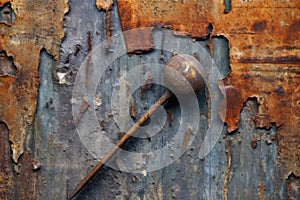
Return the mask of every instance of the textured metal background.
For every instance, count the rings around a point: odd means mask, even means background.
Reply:
[[[125,173],[106,167],[97,174],[76,199],[300,199],[300,172],[299,109],[300,105],[299,34],[299,6],[297,1],[267,1],[263,3],[254,1],[219,2],[195,1],[120,1],[116,2],[95,0],[51,1],[36,0],[32,1],[16,0],[12,1],[0,0],[0,19],[0,158],[0,199],[66,199],[67,194],[79,183],[96,162],[81,142],[75,128],[72,113],[72,90],[77,71],[89,52],[102,41],[123,30],[154,25],[173,29],[178,34],[191,36],[211,53],[224,77],[225,89],[229,98],[226,120],[230,134],[224,132],[212,152],[204,160],[199,160],[200,138],[196,139],[187,152],[176,162],[161,170],[144,175]],[[111,66],[111,72],[107,74],[107,86],[101,89],[108,92],[112,90],[114,80],[131,65],[138,64],[151,60],[165,63],[171,55],[158,51],[149,51],[155,38],[152,34],[145,33],[148,37],[142,42],[138,40],[134,44],[128,35],[129,51],[140,55],[124,56]],[[144,106],[150,105],[161,95],[162,89],[158,86],[145,94],[147,99],[135,98],[135,104],[138,116],[142,114]],[[203,91],[199,94],[200,109],[206,111],[201,116],[201,130],[206,130],[209,106],[206,102],[207,92]],[[127,143],[126,149],[138,151],[149,145],[150,140],[133,140]],[[172,109],[174,125],[164,132],[170,133],[175,129],[178,118],[178,108],[175,102],[169,102],[168,109]],[[117,139],[119,133],[110,127],[108,115],[104,122],[105,131]],[[162,138],[154,138],[156,146],[161,148],[171,135],[163,135]]]

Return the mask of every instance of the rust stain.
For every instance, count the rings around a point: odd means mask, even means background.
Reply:
[[[92,49],[92,38],[90,30],[88,33],[87,43],[88,49],[88,53],[90,53]]]
[[[287,197],[287,199],[291,200],[295,200],[300,198],[300,177],[295,176],[292,172],[288,177],[288,179],[286,181]]]
[[[119,132],[118,137],[119,135],[119,140],[127,133],[121,132]]]
[[[96,5],[98,9],[106,12],[106,17],[105,21],[106,25],[106,49],[109,49],[110,45],[110,41],[112,36],[111,17],[111,9],[114,2],[113,0],[96,0]]]
[[[261,21],[257,21],[253,23],[255,24],[252,25],[252,30],[256,32],[260,32],[264,31],[267,27],[267,21],[265,20]]]
[[[227,167],[225,173],[224,183],[223,190],[224,197],[223,198],[224,200],[228,200],[228,195],[229,185],[231,174],[232,155],[231,148],[231,140],[229,140],[231,139],[227,140],[226,147],[226,153],[228,158],[227,161]]]
[[[135,104],[136,103],[132,102],[130,108],[130,114],[131,118],[135,120],[137,118],[136,107],[135,109]]]
[[[32,157],[31,153],[27,151],[23,155],[20,160],[20,165],[14,165],[12,160],[11,151],[10,147],[9,140],[10,131],[7,126],[3,121],[0,121],[0,178],[1,182],[0,193],[0,199],[39,199],[38,196],[39,194],[35,191],[39,191],[39,186],[38,181],[39,174],[33,172],[32,161]]]
[[[274,123],[277,128],[278,134],[279,153],[281,158],[281,165],[284,170],[285,176],[292,171],[296,174],[300,174],[300,155],[300,151],[297,147],[300,143],[300,139],[299,135],[300,131],[300,107],[298,103],[300,99],[300,90],[299,86],[300,82],[300,69],[299,64],[281,64],[241,63],[235,63],[231,65],[233,70],[225,80],[225,85],[229,85],[235,88],[239,88],[238,92],[241,98],[236,102],[239,106],[227,104],[227,113],[226,118],[229,117],[226,122],[234,125],[228,127],[229,131],[236,127],[239,117],[240,110],[243,104],[249,97],[253,97],[257,98],[258,104],[258,112],[255,119],[256,127],[270,129]]]
[[[144,87],[145,91],[150,90],[152,89],[153,85],[153,77],[150,71],[147,71],[145,75],[145,79],[144,84],[142,87]]]
[[[262,113],[258,113],[255,117],[255,124],[257,128],[263,128],[270,129],[272,126],[270,122],[271,122],[270,115],[268,114]]]
[[[185,152],[189,141],[192,134],[191,130],[189,127],[185,134],[182,147],[182,153],[184,153]]]
[[[83,101],[81,105],[79,113],[76,118],[74,123],[76,126],[79,122],[82,116],[89,107],[90,106],[83,98]]]
[[[259,186],[258,197],[259,195],[259,200],[265,200],[265,185],[262,183],[260,183]]]
[[[20,156],[24,151],[24,143],[29,130],[29,126],[32,124],[36,107],[37,92],[39,83],[38,71],[40,51],[43,47],[54,56],[58,61],[59,53],[59,46],[64,35],[62,20],[66,12],[68,11],[67,0],[50,1],[46,3],[43,1],[35,1],[35,2],[20,0],[13,0],[15,1],[0,1],[0,5],[4,6],[8,2],[10,3],[11,7],[15,12],[16,17],[14,23],[10,26],[0,23],[1,32],[0,45],[0,50],[6,52],[7,56],[13,58],[13,62],[16,68],[16,74],[14,77],[4,76],[0,76],[0,120],[5,121],[10,131],[9,138],[11,142],[12,157],[16,164]]]
[[[86,73],[85,82],[85,86],[88,87],[90,76],[90,72],[92,65],[92,61],[90,53],[92,50],[92,36],[90,30],[87,35],[87,48],[88,46],[87,52],[88,50],[87,63]]]
[[[12,167],[9,142],[9,131],[7,125],[3,122],[1,120],[0,125],[0,178],[1,182],[0,193],[0,198],[3,199],[9,199],[10,197],[10,192],[12,189],[13,179],[13,167]]]
[[[154,47],[153,41],[152,34],[149,28],[144,28],[146,29],[135,29],[131,31],[124,32],[124,36],[126,43],[126,47],[128,55],[129,54],[135,53],[137,54],[149,51]]]
[[[255,134],[252,135],[251,146],[254,150],[255,148],[256,150],[258,142],[257,139],[257,135]]]
[[[111,10],[107,10],[106,15],[105,23],[106,23],[106,47],[108,49],[110,45],[110,42],[112,35],[111,19]]]
[[[193,37],[206,36],[207,34],[207,25],[209,24],[209,21],[205,14],[210,7],[211,3],[204,1],[189,0],[183,1],[150,1],[128,0],[119,0],[118,3],[118,8],[121,19],[121,24],[124,31],[136,28],[143,27],[159,26],[173,29],[175,31],[180,34],[189,35]],[[202,26],[205,24],[206,26]]]
[[[102,10],[107,11],[111,9],[113,4],[113,0],[96,0],[96,5],[99,10]]]
[[[194,0],[176,1],[160,1],[120,0],[118,6],[123,31],[138,28],[158,26],[172,29],[174,33],[188,35],[194,38],[203,38],[223,35],[229,40],[231,73],[224,81],[226,85],[224,89],[230,100],[227,104],[226,115],[220,116],[228,125],[228,131],[231,132],[237,129],[237,125],[244,102],[250,97],[256,98],[259,104],[258,113],[256,117],[256,126],[260,128],[271,128],[273,123],[277,127],[279,150],[282,167],[286,175],[292,170],[298,177],[300,173],[300,151],[298,147],[300,143],[300,108],[299,104],[300,98],[299,86],[300,82],[300,39],[299,35],[300,29],[300,5],[298,0],[282,1],[271,0],[267,1],[250,1],[238,0],[224,6],[223,1],[215,1],[209,2],[205,0],[201,1]],[[149,51],[153,46],[151,31],[138,32],[126,37],[127,49],[129,53],[136,52],[140,53],[145,50]],[[211,22],[213,29],[210,35],[208,30]],[[224,7],[228,12],[224,12]]]
[[[257,58],[247,57],[241,58],[237,61],[240,63],[270,63],[275,64],[279,63],[284,64],[295,64],[300,63],[300,57],[297,55],[293,55],[295,56],[287,56],[271,57],[265,57],[261,59]]]
[[[20,199],[39,199],[39,193],[40,189],[39,188],[40,184],[38,180],[39,175],[40,174],[33,171],[32,160],[32,156],[31,152],[26,151],[20,160],[21,165],[20,169],[19,174],[14,176],[14,180],[15,188],[18,188],[16,196]]]
[[[13,57],[12,56],[8,56],[5,51],[1,50],[3,51],[0,50],[0,76],[15,76],[16,74],[17,69],[13,61]]]
[[[299,40],[300,25],[300,21],[298,18],[298,20],[289,25],[288,30],[288,32],[291,34],[287,35],[286,34],[286,39],[291,40],[297,40],[295,41]]]
[[[240,111],[243,105],[242,98],[241,94],[239,90],[233,86],[226,86],[222,88],[221,89],[220,87],[221,91],[225,96],[226,93],[226,104],[225,106],[225,101],[221,102],[221,108],[219,112],[220,117],[224,123],[225,121],[228,127],[228,131],[231,132],[235,131],[238,127],[238,123],[239,119]]]
[[[205,37],[210,33],[208,32],[209,20],[205,15],[205,14],[211,4],[205,1],[203,2],[194,0],[180,1],[149,1],[127,0],[120,0],[118,3],[118,9],[121,20],[121,24],[123,31],[145,27],[163,27],[173,29],[177,34],[184,35],[188,35],[195,38]],[[130,36],[125,37],[127,46],[128,53],[140,53],[144,51],[150,51],[153,47],[153,42],[150,28],[142,31],[136,30],[130,33]],[[144,41],[144,43],[140,42]]]
[[[101,120],[100,119],[99,124],[102,130],[105,130],[105,120]]]

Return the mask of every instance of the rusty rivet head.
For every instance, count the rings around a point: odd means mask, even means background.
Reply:
[[[165,68],[164,75],[164,80],[166,87],[174,89],[176,93],[182,94],[186,94],[190,93],[190,87],[192,87],[195,93],[199,93],[202,88],[203,88],[205,83],[202,77],[198,71],[197,70],[200,66],[201,65],[198,60],[194,57],[190,55],[184,54],[180,54],[173,56],[168,62]]]

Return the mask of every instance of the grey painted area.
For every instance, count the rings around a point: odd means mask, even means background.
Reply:
[[[264,199],[285,199],[285,189],[284,184],[277,185],[277,183],[284,183],[284,180],[278,171],[277,168],[279,158],[278,151],[278,146],[276,141],[270,143],[270,138],[276,136],[275,126],[269,130],[259,129],[255,129],[255,124],[253,120],[257,112],[257,107],[258,105],[255,99],[249,99],[246,103],[241,112],[241,119],[239,123],[239,129],[231,136],[233,141],[232,146],[232,171],[229,194],[230,199],[243,199],[247,197],[250,199],[259,199],[259,185],[264,184],[265,188]],[[257,135],[257,147],[254,149],[251,144],[253,135]]]
[[[284,180],[280,180],[281,175],[277,173],[278,151],[276,140],[270,144],[265,143],[271,135],[276,135],[276,130],[273,128],[269,130],[256,129],[253,124],[253,117],[256,113],[257,103],[252,99],[247,102],[241,113],[240,129],[231,135],[223,134],[211,152],[203,159],[199,159],[198,155],[203,135],[198,134],[192,144],[180,159],[167,167],[146,175],[126,173],[105,167],[93,177],[76,199],[223,199],[224,178],[228,160],[226,152],[226,146],[227,140],[232,140],[231,150],[232,158],[228,197],[228,199],[258,199],[259,186],[262,182],[265,186],[265,199],[285,199],[285,189]],[[100,11],[96,8],[94,0],[78,1],[69,1],[70,10],[64,21],[66,35],[61,47],[61,57],[59,63],[44,51],[41,52],[41,60],[39,70],[41,82],[34,131],[34,137],[28,139],[28,148],[34,149],[34,156],[41,164],[41,199],[64,199],[75,187],[94,165],[96,161],[81,142],[74,125],[72,114],[72,90],[77,71],[88,53],[88,31],[91,35],[91,43],[93,48],[106,38],[105,23],[106,13]],[[98,112],[99,116],[111,108],[109,104],[109,94],[112,90],[117,77],[135,65],[154,61],[163,64],[171,57],[171,52],[161,52],[156,50],[142,55],[123,56],[112,64],[98,89],[102,96],[102,105]],[[178,122],[180,114],[176,100],[170,100],[164,107],[172,110],[174,117],[172,127],[166,126],[158,136],[148,139],[131,139],[123,148],[132,151],[144,151],[150,148],[160,148],[166,144],[178,126]],[[214,51],[213,55],[217,65],[225,76],[228,72],[228,45],[226,40],[222,38],[213,38]],[[142,99],[139,89],[134,95],[137,116],[141,115],[163,92],[163,87],[155,86],[144,94],[146,99]],[[199,95],[199,101],[201,120],[199,132],[204,132],[208,126],[209,103],[206,102],[207,91],[203,90]],[[114,129],[108,117],[103,119],[105,132],[111,134],[113,141],[118,139],[118,131]],[[115,4],[112,10],[111,21],[114,35],[120,31],[120,24]],[[251,148],[252,134],[254,134],[259,138],[256,149]],[[57,72],[65,74],[65,82],[60,84]],[[207,41],[198,41],[201,45],[206,46]],[[59,65],[55,70],[54,65]],[[53,99],[51,104],[49,98]]]
[[[15,21],[16,17],[16,15],[14,11],[11,6],[11,4],[12,3],[8,2],[4,4],[3,7],[0,8],[0,23],[3,23],[9,26],[13,25]]]

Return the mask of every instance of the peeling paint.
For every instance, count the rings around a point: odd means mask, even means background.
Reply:
[[[39,188],[37,184],[36,186],[38,174],[34,173],[32,168],[31,163],[32,156],[30,152],[26,152],[21,156],[19,165],[14,164],[12,160],[11,153],[9,138],[10,131],[7,126],[5,122],[0,121],[0,150],[1,148],[0,155],[0,179],[1,183],[0,192],[0,198],[3,199],[37,199],[37,194],[36,192]]]
[[[259,200],[265,200],[264,193],[265,195],[265,186],[262,182],[259,186],[258,192]]]
[[[118,6],[123,31],[137,28],[150,27],[165,27],[173,30],[175,34],[187,35],[199,39],[223,35],[229,41],[231,73],[224,80],[226,87],[221,88],[228,98],[226,109],[226,116],[220,110],[222,120],[228,125],[228,133],[237,130],[241,109],[248,98],[254,97],[258,98],[259,107],[255,121],[256,127],[270,129],[274,123],[278,130],[278,138],[282,167],[286,174],[293,171],[300,176],[299,154],[300,150],[296,147],[300,144],[299,137],[300,127],[299,123],[300,109],[296,102],[300,99],[299,83],[300,43],[299,31],[300,11],[298,1],[269,1],[263,3],[259,1],[216,1],[212,2],[191,0],[183,1],[154,1],[120,0]],[[153,46],[151,30],[143,33],[136,32],[129,37],[125,37],[128,53],[139,53],[151,50]],[[142,45],[138,43],[145,41]],[[266,142],[272,144],[271,140]],[[210,44],[211,53],[212,48]]]
[[[14,63],[13,58],[12,56],[7,56],[7,53],[4,51],[0,51],[0,76],[15,76],[16,74],[17,69]]]
[[[297,147],[300,143],[298,139],[300,130],[299,121],[300,109],[296,103],[300,98],[299,86],[300,40],[297,34],[299,29],[300,11],[298,1],[269,1],[264,3],[256,1],[237,1],[233,2],[223,1],[213,2],[190,0],[182,2],[172,1],[148,2],[132,0],[120,0],[118,6],[123,31],[136,28],[159,26],[172,29],[175,34],[182,34],[197,38],[212,37],[222,35],[229,40],[231,73],[224,80],[226,87],[222,89],[230,99],[226,106],[226,115],[221,116],[222,120],[228,125],[228,132],[232,132],[237,129],[241,109],[248,98],[256,97],[260,103],[258,112],[255,120],[257,128],[264,128],[271,129],[273,122],[278,129],[278,136],[282,168],[286,174],[293,171],[300,176],[299,155],[300,151]],[[149,32],[143,33],[145,40],[151,42],[141,48],[135,39],[140,37],[141,33],[137,33],[133,36],[126,38],[126,43],[131,46],[126,50],[131,53],[135,52],[148,51],[152,48],[151,36]],[[209,31],[210,23],[213,28]],[[272,144],[271,140],[266,142]],[[189,14],[185,14],[188,9]]]
[[[300,99],[300,88],[298,87],[300,83],[300,72],[299,65],[295,64],[230,64],[233,69],[229,75],[225,80],[225,85],[231,85],[231,87],[237,88],[241,99],[236,102],[240,106],[227,104],[227,114],[232,117],[227,120],[229,126],[228,131],[232,128],[236,128],[238,124],[240,109],[249,97],[256,97],[259,105],[258,108],[258,112],[255,118],[255,123],[257,128],[263,128],[270,129],[274,123],[278,131],[277,135],[279,144],[281,160],[285,174],[293,170],[296,174],[300,174],[299,158],[300,150],[296,147],[300,144],[299,135],[300,126],[297,122],[300,115],[299,107],[296,102]]]
[[[113,4],[113,0],[96,0],[96,5],[99,10],[103,10],[107,11],[111,9]]]
[[[7,126],[4,122],[0,121],[0,181],[1,179],[0,195],[1,199],[9,199],[9,192],[11,191],[13,182],[12,178],[13,172],[13,168],[11,162],[10,152],[9,139],[9,131]]]
[[[57,72],[57,76],[58,78],[59,84],[66,84],[66,75],[69,73]]]
[[[205,1],[204,2],[193,0],[186,1],[183,3],[179,3],[175,1],[150,1],[122,0],[118,2],[118,8],[121,19],[121,24],[124,31],[136,28],[158,26],[167,28],[171,28],[179,34],[189,35],[193,37],[204,37],[208,35],[207,28],[209,21],[208,17],[205,15],[208,8],[210,8],[211,4]]]
[[[287,181],[286,179],[287,189],[287,199],[291,200],[295,200],[300,198],[300,177],[295,176],[294,173],[291,173],[288,177]]]
[[[259,106],[257,98],[249,98],[244,105],[240,113],[239,128],[232,134],[226,136],[226,140],[231,139],[232,156],[231,161],[232,170],[231,171],[231,176],[228,193],[228,199],[286,199],[286,197],[283,173],[279,163],[280,159],[278,155],[278,141],[273,141],[272,145],[268,145],[265,141],[277,134],[276,127],[273,126],[270,130],[263,128],[257,129],[255,123],[255,115],[257,114]]]
[[[300,142],[295,138],[299,138],[300,127],[299,122],[300,108],[295,102],[299,101],[299,84],[300,39],[297,35],[299,29],[300,11],[298,1],[286,1],[282,2],[270,1],[263,3],[255,1],[241,1],[230,2],[230,12],[224,12],[224,5],[229,11],[229,2],[213,2],[190,0],[182,2],[172,1],[154,1],[148,2],[132,0],[122,0],[117,2],[123,31],[138,28],[158,26],[172,29],[175,34],[182,34],[197,38],[213,37],[222,35],[229,40],[231,73],[224,79],[226,87],[222,89],[230,99],[226,105],[226,115],[221,116],[222,120],[228,125],[228,132],[232,132],[238,128],[239,114],[246,100],[251,97],[257,97],[260,104],[258,113],[256,117],[256,127],[261,128],[270,128],[274,122],[278,129],[280,154],[287,173],[293,171],[300,176],[300,166],[296,164],[300,162],[299,158],[293,152],[300,154],[300,149],[295,148]],[[145,33],[135,33],[130,37],[126,37],[127,49],[129,53],[138,53],[151,50],[153,45],[152,36],[149,30]],[[145,42],[142,47],[139,43],[142,34]],[[210,23],[213,28],[209,31]],[[185,14],[188,9],[189,14]]]
[[[36,104],[37,94],[39,82],[38,74],[38,70],[40,51],[43,48],[47,49],[57,60],[59,56],[59,46],[64,35],[62,20],[65,14],[68,10],[67,0],[51,1],[47,3],[43,1],[33,1],[15,0],[5,4],[9,1],[1,1],[0,5],[9,5],[15,13],[16,17],[11,27],[0,23],[1,33],[0,46],[0,50],[5,51],[9,56],[13,56],[13,62],[18,67],[18,71],[15,77],[0,77],[1,82],[0,91],[0,119],[6,122],[10,132],[9,138],[11,142],[12,156],[15,163],[18,163],[19,156],[23,154],[25,141],[27,134],[29,134],[29,128],[33,121]]]
[[[226,86],[222,91],[227,91],[233,102],[226,104],[228,115],[222,119],[227,123],[229,132],[236,130],[231,143],[232,153],[232,169],[253,175],[253,169],[258,170],[256,178],[262,178],[253,187],[255,195],[267,199],[275,193],[284,193],[272,184],[283,184],[277,180],[281,178],[280,169],[286,174],[287,198],[299,199],[299,143],[300,116],[299,65],[299,4],[298,0],[261,2],[240,0],[232,2],[228,0],[216,2],[186,0],[182,1],[149,1],[140,8],[140,1],[125,1],[121,0],[119,4],[123,29],[156,25],[171,28],[178,34],[186,34],[196,38],[213,37],[222,35],[228,39],[230,50],[230,61],[231,71],[228,77],[224,79]],[[17,18],[0,24],[1,31],[0,50],[7,52],[4,58],[14,65],[6,65],[5,72],[0,69],[0,98],[0,139],[1,156],[1,181],[5,180],[5,187],[0,187],[0,199],[13,198],[38,199],[39,185],[47,184],[51,188],[52,180],[37,179],[38,174],[47,169],[47,174],[64,177],[56,166],[40,166],[42,160],[32,159],[30,152],[24,150],[24,141],[31,125],[36,107],[37,90],[39,83],[37,68],[39,64],[40,51],[43,47],[59,61],[58,50],[63,34],[61,19],[67,9],[66,1],[29,1],[13,0],[10,6]],[[172,185],[183,177],[168,197],[179,198],[186,193],[202,193],[202,186],[208,194],[212,193],[214,182],[208,176],[224,181],[220,179],[223,168],[228,172],[229,155],[227,151],[227,164],[225,154],[220,159],[216,171],[214,167],[216,157],[224,148],[224,138],[218,145],[223,147],[213,149],[214,156],[198,162],[196,158],[191,159],[192,151],[177,164],[169,167],[160,175],[161,171],[147,175],[147,181],[156,176],[162,179],[151,182],[134,181],[145,187],[138,192],[131,183],[124,181],[128,175],[115,171],[105,171],[93,180],[102,184],[91,184],[87,193],[93,197],[97,194],[115,195],[120,198],[164,198],[167,193],[168,184]],[[97,39],[91,27],[96,29],[102,37],[110,36],[113,25],[108,24],[112,13],[108,13],[106,21],[101,12],[101,20],[107,22],[105,26],[98,22],[88,27],[89,30],[85,32],[86,21],[78,23],[79,30],[72,32],[70,24],[78,22],[74,19],[66,24],[70,26],[70,35],[68,40],[74,42],[73,51],[61,61],[74,66],[91,46],[92,39],[95,44]],[[69,183],[74,182],[74,177],[82,176],[84,166],[88,166],[84,150],[78,148],[75,137],[71,133],[72,125],[67,125],[71,120],[65,115],[57,119],[63,120],[59,130],[70,136],[69,141],[65,146],[71,145],[68,156],[69,160],[65,161],[55,153],[54,146],[50,146],[49,153],[54,155],[46,161],[53,165],[59,160],[60,163],[77,163],[81,166],[73,165]],[[250,96],[257,99],[258,106],[254,118],[249,119],[253,129],[246,141],[238,139],[246,134],[239,131],[241,110]],[[152,34],[148,32],[126,37],[128,53],[141,53],[151,50],[153,42]],[[241,161],[249,161],[249,158],[237,158],[246,154],[247,147],[251,148],[254,167],[244,168],[243,164],[238,170],[235,164]],[[63,86],[69,83],[68,71],[57,71],[63,74],[57,83],[64,83],[56,87],[64,89],[60,91],[61,99],[70,91]],[[42,112],[48,112],[53,106],[51,102],[57,101],[57,97],[45,99],[40,106]],[[101,10],[110,10],[112,1],[96,0],[97,7]],[[230,179],[230,184],[235,181],[237,185],[244,179],[234,174],[227,173],[224,180]],[[186,10],[193,10],[189,13],[199,13],[199,17],[189,16],[181,22],[181,18],[186,16]],[[78,43],[81,39],[74,41],[76,31],[83,34],[84,43]],[[13,164],[11,158],[10,139],[12,143],[15,163],[19,160],[19,164]],[[238,194],[228,186],[228,199]],[[274,150],[279,145],[280,162],[277,169],[277,154]],[[189,165],[194,167],[196,176],[190,176]],[[173,181],[169,172],[178,167]],[[176,113],[171,110],[169,120],[176,119]],[[89,106],[83,100],[81,113]],[[67,113],[67,103],[63,103],[62,113]],[[102,119],[100,127],[110,130]],[[0,6],[7,5],[8,0],[0,0]],[[74,8],[87,5],[73,2]],[[272,138],[272,129],[276,130],[276,138]],[[97,11],[95,1],[89,4]],[[95,99],[98,105],[102,104],[101,99]],[[251,197],[246,190],[243,197]],[[81,12],[71,15],[76,19]],[[208,31],[209,22],[214,28]],[[112,186],[118,189],[103,190]],[[88,32],[94,37],[85,37]],[[10,191],[11,186],[19,190]],[[85,19],[91,16],[86,12]],[[61,48],[67,51],[68,45]],[[162,4],[155,10],[156,4]],[[222,191],[222,182],[218,188]],[[135,43],[127,42],[136,39]],[[69,161],[78,156],[77,160]],[[255,163],[255,156],[259,160]],[[194,26],[194,20],[198,23]],[[208,20],[203,20],[203,16]]]
[[[12,26],[13,25],[16,18],[16,15],[14,11],[11,7],[11,3],[9,2],[5,3],[1,8],[0,6],[0,23],[4,24],[8,26]]]

